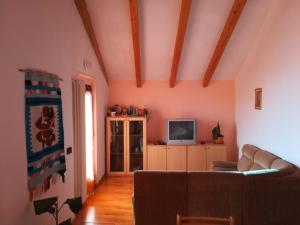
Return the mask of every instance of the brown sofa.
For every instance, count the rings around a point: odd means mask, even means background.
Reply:
[[[235,216],[236,225],[300,225],[300,176],[297,168],[293,165],[268,152],[259,149],[250,145],[245,145],[242,151],[242,155],[238,163],[214,162],[213,169],[223,171],[175,172],[149,171],[137,171],[134,175],[134,203],[135,225],[176,225],[176,214],[195,216]]]

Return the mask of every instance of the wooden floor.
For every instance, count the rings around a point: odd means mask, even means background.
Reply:
[[[84,208],[80,212],[75,220],[74,225],[95,225],[93,224],[102,225],[133,225],[132,193],[133,195],[133,177],[106,177],[101,181],[100,185],[96,188],[94,196],[91,196],[87,201]]]

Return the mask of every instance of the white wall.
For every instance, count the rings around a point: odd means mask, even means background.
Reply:
[[[82,63],[83,59],[88,59],[93,67],[87,72],[97,78],[98,104],[98,143],[100,162],[97,179],[100,179],[104,172],[104,112],[108,89],[101,73],[73,0],[0,0],[0,60],[1,76],[0,100],[1,106],[0,117],[0,216],[2,225],[27,225],[54,224],[50,215],[35,216],[33,211],[32,202],[30,202],[27,187],[27,167],[25,143],[24,100],[24,75],[17,70],[26,67],[40,68],[60,75],[65,80],[61,83],[62,93],[64,126],[66,147],[73,145],[72,101],[72,77],[80,72],[85,72]],[[59,182],[45,194],[40,197],[58,195],[61,203],[68,197],[73,197],[74,192],[73,165],[73,154],[66,156],[67,171],[66,176],[66,183]],[[63,210],[62,220],[71,214],[67,208]]]
[[[257,35],[257,40],[253,42],[252,49],[236,80],[236,110],[238,141],[239,147],[247,143],[253,144],[264,149],[272,152],[300,166],[300,140],[299,136],[300,130],[300,40],[300,0],[271,0],[272,4],[269,10],[268,15],[261,30]],[[263,91],[262,104],[262,110],[254,110],[254,89],[261,87]]]

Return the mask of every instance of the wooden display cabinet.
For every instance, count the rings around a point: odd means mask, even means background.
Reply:
[[[222,144],[221,145],[215,144],[209,144],[211,145],[206,145],[206,164],[207,170],[211,170],[212,168],[212,162],[215,161],[226,161],[227,159],[227,155],[226,146]]]
[[[107,175],[128,175],[132,173],[136,170],[143,170],[147,167],[146,140],[146,118],[142,117],[108,117],[106,121],[106,169]]]
[[[153,145],[149,144],[147,148],[148,148],[147,155],[148,162],[147,163],[148,167],[147,168],[148,170],[177,171],[175,170],[184,171],[204,171],[211,170],[212,161],[220,160],[225,162],[227,159],[227,149],[225,145],[217,144],[209,144],[183,145],[179,146],[173,145]]]
[[[187,158],[188,168],[187,166],[188,171],[198,171],[207,170],[207,152],[206,150],[207,146],[205,145],[191,145],[189,146],[188,147],[188,151]]]
[[[187,146],[183,145],[184,146],[176,145],[168,145],[167,148],[167,170],[169,171],[176,170],[185,171],[187,168],[187,161],[186,163],[187,155]]]
[[[166,146],[164,145],[148,145],[147,150],[147,168],[153,170],[166,171],[167,167],[166,156],[167,158],[167,153]]]

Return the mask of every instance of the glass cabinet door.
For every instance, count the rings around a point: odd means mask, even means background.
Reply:
[[[125,155],[124,134],[124,121],[110,121],[110,136],[111,134],[110,141],[110,171],[113,172],[125,172],[124,167],[125,167],[124,163]]]
[[[136,170],[143,170],[143,125],[143,121],[129,121],[129,172],[132,172]]]

